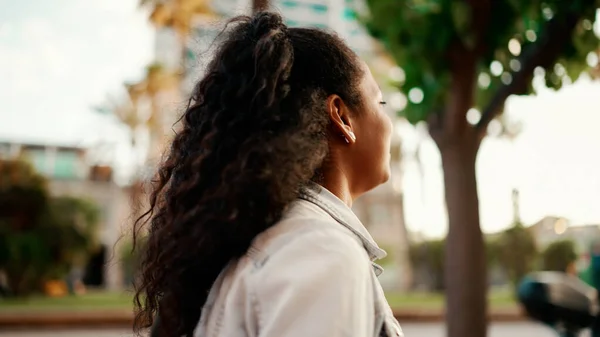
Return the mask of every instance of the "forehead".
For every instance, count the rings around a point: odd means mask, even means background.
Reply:
[[[380,89],[368,66],[365,62],[361,60],[362,76],[360,86],[362,92],[373,95],[380,93]]]

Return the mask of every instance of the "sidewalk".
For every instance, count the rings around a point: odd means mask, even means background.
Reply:
[[[17,312],[13,313],[7,312],[0,312],[0,329],[17,328],[89,328],[93,327],[110,328],[127,328],[132,326],[133,318],[133,314],[129,311],[100,311],[96,310],[90,311],[65,311],[45,312]],[[425,322],[441,322],[444,318],[444,314],[442,310],[420,309],[403,309],[393,311],[400,323]],[[527,320],[519,308],[512,308],[510,309],[494,309],[489,316],[491,322],[517,322]]]

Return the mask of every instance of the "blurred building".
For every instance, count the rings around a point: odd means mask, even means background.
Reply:
[[[271,0],[272,9],[282,14],[287,25],[291,27],[314,27],[336,31],[360,56],[367,57],[373,52],[373,41],[355,17],[354,9],[360,10],[363,4],[363,0]],[[192,30],[183,47],[183,53],[176,33],[171,28],[162,28],[157,31],[156,50],[157,61],[174,69],[183,63],[185,72],[182,90],[187,96],[193,85],[202,74],[202,70],[211,54],[211,44],[223,28],[221,25],[207,18],[198,17],[192,26]],[[224,20],[239,15],[249,13],[251,6],[251,0],[212,0],[211,5],[215,14]]]
[[[542,219],[529,228],[533,234],[539,249],[543,249],[553,242],[560,240],[569,240],[574,243],[578,256],[576,263],[576,269],[581,272],[587,269],[590,262],[590,253],[592,244],[600,240],[600,224],[575,225],[571,226],[567,220],[563,218],[551,216],[547,216]]]
[[[538,246],[542,249],[557,240],[570,240],[574,242],[578,251],[582,253],[588,251],[593,241],[600,239],[600,224],[572,225],[566,219],[552,216],[547,216],[542,219],[530,227]]]
[[[121,271],[118,261],[114,256],[113,249],[121,233],[121,226],[128,217],[130,212],[130,206],[128,194],[126,189],[114,183],[112,168],[105,166],[96,166],[89,163],[86,157],[87,148],[73,146],[23,143],[5,141],[0,143],[0,159],[21,159],[30,162],[36,170],[48,179],[50,193],[55,196],[71,196],[86,199],[95,203],[100,209],[100,235],[101,249],[96,255],[92,256],[86,277],[92,285],[105,287],[111,289],[119,288],[122,283]]]

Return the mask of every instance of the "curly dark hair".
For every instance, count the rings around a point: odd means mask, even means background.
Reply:
[[[285,27],[279,14],[263,12],[251,17],[243,16],[231,19],[220,36],[220,44],[202,79],[195,87],[187,109],[181,119],[182,128],[175,136],[155,179],[149,201],[149,210],[137,220],[134,226],[134,239],[147,224],[148,235],[141,249],[142,257],[140,274],[136,285],[134,330],[138,333],[151,325],[157,313],[168,336],[192,336],[211,285],[228,262],[245,254],[254,238],[279,220],[287,205],[297,198],[300,189],[316,178],[328,152],[329,117],[326,108],[327,97],[337,93],[348,106],[357,106],[361,101],[357,87],[362,70],[355,53],[337,36],[318,29]]]

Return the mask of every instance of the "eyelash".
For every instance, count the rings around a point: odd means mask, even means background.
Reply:
[[[379,103],[379,104],[384,105],[388,104],[386,103],[388,102],[382,101],[380,102]]]

